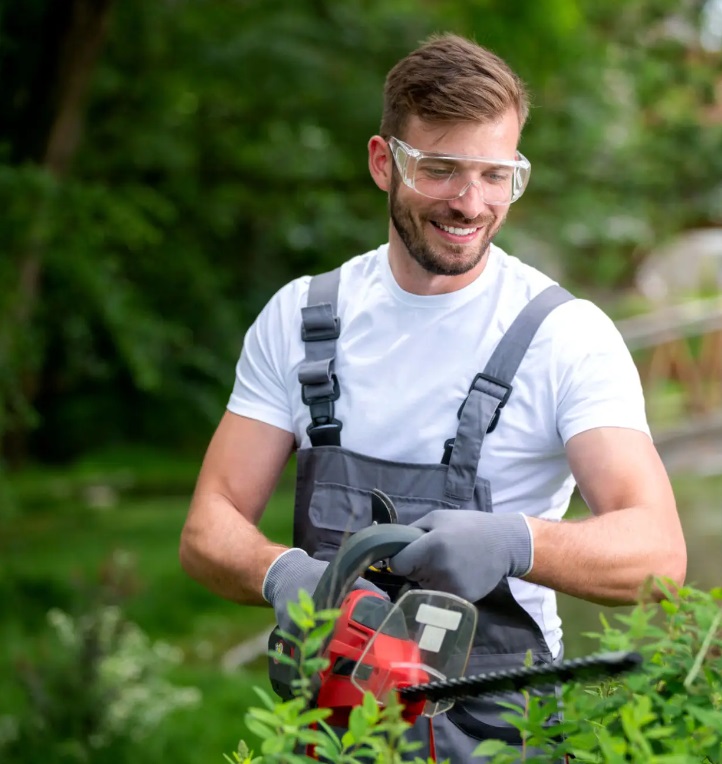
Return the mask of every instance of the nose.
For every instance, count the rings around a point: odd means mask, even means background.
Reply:
[[[467,186],[459,197],[448,201],[449,206],[453,209],[458,211],[465,217],[470,220],[474,219],[480,215],[485,210],[486,206],[483,196],[482,185],[477,181],[471,181]]]

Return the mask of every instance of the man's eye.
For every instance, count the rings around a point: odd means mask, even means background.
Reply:
[[[455,173],[455,166],[447,164],[425,164],[419,168],[423,175],[430,179],[447,179],[452,177]]]
[[[491,171],[484,174],[484,179],[489,182],[497,184],[508,182],[512,176],[509,172]]]

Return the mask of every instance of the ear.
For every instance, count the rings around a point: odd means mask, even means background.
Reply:
[[[369,162],[369,171],[374,181],[379,188],[384,191],[388,191],[390,187],[393,168],[393,161],[388,143],[380,135],[375,135],[370,139],[368,144]]]

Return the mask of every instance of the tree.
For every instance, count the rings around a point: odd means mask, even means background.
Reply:
[[[385,200],[367,176],[364,145],[379,125],[383,79],[390,66],[432,31],[450,30],[473,37],[505,57],[529,84],[535,104],[522,143],[534,169],[525,199],[515,205],[498,241],[516,255],[560,275],[581,294],[629,285],[635,267],[657,242],[686,227],[719,224],[722,130],[719,120],[717,55],[698,44],[702,0],[617,0],[601,5],[593,0],[548,0],[538,3],[509,3],[502,0],[350,0],[271,0],[261,3],[126,0],[109,16],[110,2],[32,0],[2,17],[0,66],[14,73],[7,86],[13,111],[0,127],[0,230],[9,256],[0,265],[0,304],[5,330],[0,396],[18,434],[27,433],[30,410],[38,416],[29,446],[35,457],[62,459],[118,441],[197,446],[205,442],[229,392],[244,329],[276,288],[295,275],[322,270],[377,245],[385,236]],[[40,43],[54,13],[69,19],[73,8],[95,9],[98,33],[111,18],[104,55],[97,61],[73,48],[85,82],[91,82],[83,142],[61,171],[50,171],[38,149],[53,123],[31,115],[61,113],[39,108],[45,98],[31,98],[50,51],[63,46]],[[24,263],[26,298],[16,287],[20,263]],[[77,125],[83,99],[75,98]]]

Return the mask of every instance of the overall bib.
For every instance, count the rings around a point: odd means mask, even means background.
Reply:
[[[339,269],[312,278],[306,307],[302,307],[302,338],[305,344],[305,359],[298,370],[303,402],[309,406],[311,422],[307,429],[312,445],[297,452],[297,478],[294,517],[294,544],[318,559],[331,560],[345,537],[371,524],[371,490],[378,487],[391,498],[398,512],[398,523],[410,524],[434,509],[474,509],[481,512],[493,512],[489,481],[477,475],[484,437],[499,424],[499,416],[512,391],[512,380],[539,326],[552,310],[573,297],[560,286],[550,286],[525,305],[495,349],[482,372],[476,375],[460,411],[456,437],[443,444],[444,455],[439,464],[415,464],[376,459],[341,447],[342,423],[334,417],[334,402],[340,395],[340,384],[334,372],[335,345],[341,328],[337,311]],[[538,625],[513,597],[506,578],[489,594],[477,603],[478,624],[466,674],[523,666],[529,650],[535,663],[552,663],[553,657]],[[485,739],[494,738],[521,746],[520,733],[498,717],[505,710],[494,702],[500,700],[524,705],[521,694],[508,694],[458,701],[450,711],[433,719],[439,761],[447,757],[453,762],[469,762],[473,750]],[[422,717],[408,734],[409,739],[422,740],[428,750],[428,723]]]

